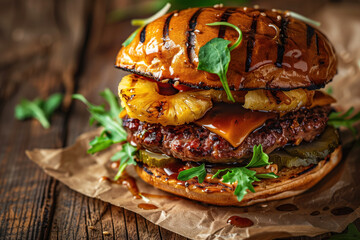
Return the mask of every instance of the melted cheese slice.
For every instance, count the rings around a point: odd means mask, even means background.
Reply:
[[[210,110],[206,113],[204,117],[196,121],[195,123],[206,128],[210,131],[222,137],[230,143],[234,147],[238,147],[245,139],[250,133],[264,124],[266,120],[276,117],[276,114],[267,112],[252,111],[244,108],[238,104],[217,104]]]

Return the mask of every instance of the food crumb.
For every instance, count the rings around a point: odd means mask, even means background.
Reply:
[[[95,230],[97,229],[93,226],[89,226],[87,227],[91,230]]]
[[[110,235],[110,232],[106,231],[103,231],[103,235],[107,235],[106,236]]]

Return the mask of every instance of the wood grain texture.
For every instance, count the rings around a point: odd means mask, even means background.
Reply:
[[[132,212],[77,193],[48,176],[25,156],[25,150],[36,148],[55,148],[71,145],[80,134],[90,129],[87,123],[89,116],[85,107],[79,102],[70,102],[70,96],[73,91],[83,94],[92,102],[101,103],[103,99],[97,94],[107,87],[116,92],[118,81],[126,74],[112,67],[119,47],[126,37],[133,30],[128,21],[114,24],[106,24],[106,15],[112,5],[107,1],[95,0],[89,1],[85,0],[71,1],[42,0],[24,1],[3,0],[0,5],[0,143],[0,239],[173,239],[184,240],[185,238],[152,223]],[[64,92],[67,96],[63,108],[52,117],[52,127],[46,131],[36,120],[18,121],[14,120],[13,111],[16,104],[23,98],[46,97],[55,92]],[[315,238],[301,237],[291,239],[323,239],[331,235],[328,233]],[[355,222],[360,227],[360,219]]]

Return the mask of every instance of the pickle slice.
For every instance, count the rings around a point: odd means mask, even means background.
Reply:
[[[157,153],[152,152],[147,150],[140,150],[137,152],[137,156],[138,160],[151,167],[156,167],[163,168],[170,165],[175,163],[179,161],[176,159],[165,154]]]
[[[269,160],[274,163],[278,164],[279,167],[292,167],[307,166],[311,164],[316,164],[320,161],[326,158],[329,154],[333,152],[339,144],[339,135],[336,129],[332,127],[328,126],[325,130],[317,139],[310,143],[302,143],[298,146],[290,146],[280,150],[274,152],[269,155]]]

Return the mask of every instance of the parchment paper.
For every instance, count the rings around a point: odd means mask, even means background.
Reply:
[[[360,147],[344,149],[344,158],[340,165],[312,189],[298,196],[282,200],[242,208],[234,207],[220,207],[202,204],[181,198],[177,200],[159,199],[150,199],[150,203],[160,207],[154,210],[144,210],[137,207],[138,203],[144,203],[143,199],[134,199],[130,192],[123,186],[99,180],[102,176],[114,176],[114,170],[110,168],[109,159],[117,149],[114,148],[96,155],[90,155],[86,153],[89,141],[101,131],[96,130],[80,136],[74,145],[64,149],[37,149],[27,152],[28,156],[51,176],[57,179],[72,189],[90,197],[98,198],[106,202],[128,209],[141,215],[152,222],[186,237],[196,239],[272,239],[278,237],[296,236],[301,235],[313,236],[327,232],[342,232],[346,226],[360,216]],[[327,35],[333,43],[339,56],[339,72],[331,85],[335,96],[338,100],[337,108],[344,109],[354,105],[359,110],[360,104],[360,26],[358,5],[339,8],[334,5],[322,10],[315,18],[323,23],[321,28]],[[237,228],[227,224],[227,219],[235,215],[248,218],[253,221],[254,225],[248,228]],[[127,173],[135,177],[140,191],[160,195],[166,195],[166,193],[156,189],[140,180],[130,166]],[[299,209],[295,211],[277,211],[276,207],[288,203],[296,205]],[[342,215],[334,215],[332,210],[341,207],[349,207],[355,211]],[[344,146],[351,138],[350,133],[342,133]],[[319,211],[318,216],[309,215],[315,211]]]

